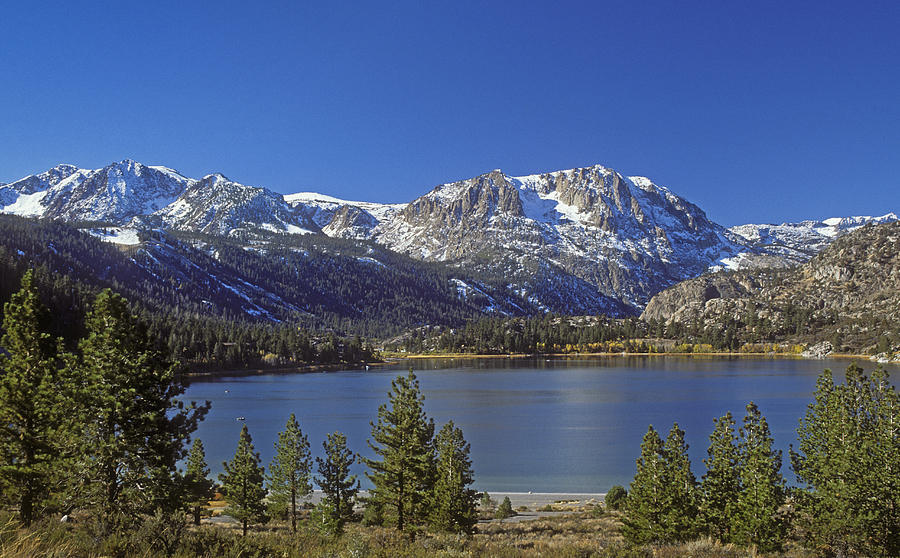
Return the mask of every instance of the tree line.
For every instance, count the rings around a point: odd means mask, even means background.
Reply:
[[[782,454],[773,449],[773,440],[764,416],[755,404],[748,403],[742,425],[737,433],[731,412],[715,420],[702,480],[698,483],[692,471],[683,432],[675,423],[664,442],[651,425],[642,442],[635,476],[625,499],[624,536],[632,545],[684,542],[706,535],[721,542],[752,546],[763,552],[781,551],[791,527],[799,528],[809,546],[832,556],[900,556],[900,400],[885,371],[878,368],[868,378],[860,367],[852,364],[847,370],[844,384],[836,384],[828,370],[818,379],[815,399],[800,422],[797,449],[791,448],[791,467],[802,485],[789,489],[781,474]]]

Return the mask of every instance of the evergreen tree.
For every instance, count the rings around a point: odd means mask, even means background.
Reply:
[[[729,530],[730,522],[740,489],[740,479],[737,467],[738,457],[735,430],[735,422],[730,412],[724,416],[714,420],[715,428],[710,437],[710,445],[708,449],[708,458],[704,460],[707,470],[700,487],[701,495],[700,520],[706,533],[724,543],[730,541]]]
[[[292,532],[296,533],[297,509],[298,499],[302,499],[308,496],[312,489],[310,480],[312,461],[308,439],[302,432],[293,412],[287,421],[285,431],[279,433],[278,440],[275,444],[276,454],[269,467],[268,482],[270,498],[277,509],[287,509],[291,520],[291,526]]]
[[[508,496],[505,496],[503,500],[498,507],[495,516],[496,519],[505,519],[517,515],[515,511],[513,510],[511,502]]]
[[[0,354],[0,456],[0,485],[3,489],[4,501],[15,503],[23,523],[28,526],[41,512],[42,504],[47,500],[61,472],[63,449],[60,443],[71,435],[68,429],[72,401],[65,370],[61,370],[61,343],[46,332],[48,312],[39,299],[31,270],[22,277],[21,289],[4,305],[3,332]]]
[[[640,457],[636,460],[636,473],[627,496],[622,531],[626,541],[635,545],[665,541],[664,523],[667,485],[666,463],[663,454],[663,441],[651,425],[642,440]]]
[[[371,423],[373,439],[368,441],[369,446],[381,459],[364,459],[371,472],[366,473],[374,485],[372,492],[372,502],[383,510],[395,513],[397,528],[402,531],[407,527],[421,522],[426,516],[425,503],[432,490],[434,462],[432,442],[434,430],[434,422],[426,417],[423,407],[423,398],[415,375],[411,369],[406,377],[400,376],[393,380],[388,404],[381,405],[378,412],[378,423]]]
[[[323,492],[323,505],[322,510],[323,520],[332,526],[330,530],[336,533],[342,532],[344,523],[352,518],[354,502],[359,489],[359,485],[356,475],[350,475],[350,468],[355,461],[353,453],[347,448],[345,435],[339,432],[327,435],[327,439],[323,444],[326,459],[316,458],[319,476],[314,480]]]
[[[697,530],[698,503],[697,498],[696,479],[692,472],[688,452],[688,446],[685,441],[685,432],[679,428],[678,424],[674,423],[668,435],[663,448],[663,453],[665,461],[666,483],[666,489],[664,493],[664,513],[662,521],[664,526],[664,537],[670,541],[682,541],[689,540],[695,537]]]
[[[792,452],[792,465],[798,479],[806,485],[798,494],[799,515],[808,538],[816,546],[836,555],[900,556],[900,402],[886,372],[877,368],[868,379],[857,365],[852,365],[846,370],[846,384],[836,386],[828,369],[819,377],[814,400],[798,428],[799,452]]]
[[[741,483],[741,489],[734,507],[731,529],[732,539],[737,543],[756,546],[762,552],[778,551],[785,540],[787,525],[779,510],[785,499],[784,481],[781,475],[781,452],[772,449],[773,441],[765,418],[753,402],[747,405],[738,445],[738,467]]]
[[[225,498],[228,505],[228,514],[241,522],[242,526],[242,534],[246,536],[249,523],[253,521],[261,521],[265,519],[265,505],[264,500],[266,493],[263,485],[264,477],[264,470],[260,463],[259,453],[255,453],[250,434],[245,424],[241,430],[238,444],[235,455],[230,462],[223,463],[224,472],[218,476],[222,484]]]
[[[469,487],[474,481],[469,455],[470,446],[464,439],[462,431],[450,421],[442,427],[435,438],[436,460],[436,472],[429,521],[433,528],[443,531],[470,533],[477,520],[476,500],[477,492]]]
[[[133,519],[156,508],[171,511],[181,504],[176,491],[176,464],[186,453],[185,443],[209,408],[209,403],[199,406],[192,402],[188,405],[175,399],[185,391],[175,375],[176,366],[165,360],[153,346],[144,324],[131,314],[124,299],[106,289],[98,295],[86,320],[87,336],[80,344],[80,390],[85,402],[83,415],[80,419],[83,428],[77,484],[72,490],[78,504],[96,509],[102,527],[110,530],[118,520]]]
[[[196,438],[188,455],[184,477],[184,484],[185,492],[191,507],[195,525],[200,525],[201,513],[201,508],[213,495],[213,482],[208,478],[210,471],[206,462],[205,451],[201,440]]]

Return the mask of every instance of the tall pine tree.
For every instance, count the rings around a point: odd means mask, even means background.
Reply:
[[[666,471],[666,463],[663,453],[663,442],[656,430],[650,425],[642,440],[640,457],[636,460],[636,473],[627,496],[622,531],[625,538],[630,544],[642,544],[666,541],[664,520],[666,513],[666,497],[668,477]]]
[[[380,459],[364,459],[371,472],[366,473],[374,485],[371,501],[387,515],[392,514],[399,530],[421,523],[427,516],[425,505],[433,487],[434,458],[432,440],[434,432],[434,422],[426,417],[423,406],[424,398],[420,392],[418,381],[411,368],[406,377],[400,376],[393,380],[388,404],[381,405],[378,412],[378,423],[372,423],[372,440],[367,441],[370,447]]]
[[[442,427],[435,438],[436,460],[434,488],[429,517],[429,524],[436,530],[466,533],[471,533],[472,529],[477,521],[477,492],[470,487],[474,480],[469,454],[470,446],[464,438],[461,430],[450,421]]]
[[[715,420],[715,428],[710,437],[710,445],[708,449],[708,458],[703,460],[707,468],[700,487],[701,496],[700,517],[703,531],[723,543],[730,542],[730,519],[733,514],[740,488],[740,479],[737,467],[738,457],[735,430],[735,422],[730,412]]]
[[[0,350],[0,485],[3,489],[4,500],[12,503],[18,508],[21,521],[28,526],[38,515],[60,477],[65,450],[63,444],[69,437],[70,413],[74,404],[67,375],[61,364],[61,342],[46,333],[49,316],[39,298],[31,270],[22,277],[21,289],[4,305],[3,336],[0,345],[8,354]]]
[[[276,453],[270,465],[267,479],[271,501],[276,509],[287,509],[291,522],[292,532],[296,532],[297,512],[298,501],[307,497],[310,493],[312,488],[310,480],[312,461],[308,439],[302,432],[299,424],[293,412],[287,421],[285,430],[278,435],[278,440],[275,444]]]
[[[264,470],[260,463],[259,453],[255,453],[248,427],[244,425],[240,433],[237,449],[231,461],[223,463],[224,472],[218,476],[223,487],[225,499],[228,505],[227,513],[242,523],[242,535],[246,536],[249,524],[265,518],[265,508]]]
[[[323,444],[325,458],[316,457],[318,472],[320,476],[315,479],[316,484],[323,490],[323,504],[322,508],[323,520],[331,526],[331,530],[335,533],[342,533],[343,525],[353,516],[353,508],[356,495],[359,489],[359,484],[355,475],[350,475],[350,468],[355,461],[353,453],[347,448],[345,435],[340,432],[336,432],[328,435]]]
[[[741,483],[741,489],[734,507],[731,529],[733,542],[748,545],[755,545],[761,552],[772,552],[780,549],[786,536],[787,524],[779,509],[785,501],[784,481],[780,472],[782,460],[780,451],[773,450],[773,442],[766,419],[752,401],[747,405],[738,443],[738,467]]]
[[[167,360],[155,349],[144,324],[131,313],[125,300],[108,289],[98,295],[86,320],[88,335],[80,344],[80,390],[85,403],[80,421],[83,427],[80,450],[81,459],[73,492],[78,504],[94,509],[103,528],[112,530],[119,520],[136,520],[140,514],[159,509],[172,512],[180,504],[176,488],[176,464],[187,452],[185,445],[210,405],[187,404],[177,399],[185,390],[175,375],[176,366]]]
[[[200,526],[201,508],[213,495],[213,483],[208,477],[210,473],[206,460],[204,448],[201,439],[195,439],[187,458],[186,469],[183,477],[185,493],[192,511],[194,524]]]
[[[799,516],[811,543],[836,555],[900,556],[900,400],[884,369],[876,369],[868,379],[859,366],[852,365],[847,369],[845,383],[836,385],[828,369],[819,377],[814,400],[798,428],[799,452],[792,452],[792,466],[798,478],[805,485],[798,495]]]
[[[695,477],[691,470],[691,466],[688,454],[688,446],[685,440],[685,432],[679,428],[678,424],[674,423],[668,435],[663,448],[663,452],[666,468],[666,488],[664,492],[665,508],[663,519],[665,538],[670,541],[684,541],[693,539],[697,533],[698,498]]]

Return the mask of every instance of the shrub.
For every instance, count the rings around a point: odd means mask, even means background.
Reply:
[[[623,507],[627,496],[627,492],[625,488],[619,485],[612,486],[604,498],[604,502],[607,508],[613,510],[621,510]]]

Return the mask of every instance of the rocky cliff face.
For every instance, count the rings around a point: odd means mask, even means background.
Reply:
[[[704,313],[709,308],[722,305],[722,301],[747,298],[773,282],[777,274],[768,270],[752,272],[745,271],[713,273],[681,282],[653,296],[641,315],[643,320],[680,321],[689,321]]]
[[[642,177],[627,178],[608,168],[598,166],[512,178],[497,170],[472,179],[440,185],[373,229],[373,240],[410,256],[488,271],[498,271],[524,286],[539,300],[548,296],[549,284],[535,280],[536,276],[559,274],[571,276],[577,284],[571,299],[589,297],[619,301],[623,313],[634,313],[645,304],[652,294],[678,281],[702,273],[725,257],[735,257],[746,248],[723,228],[709,220],[701,209]],[[565,299],[568,294],[556,292],[554,296]]]

